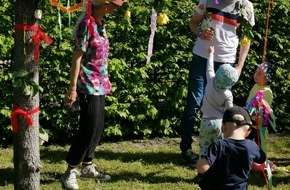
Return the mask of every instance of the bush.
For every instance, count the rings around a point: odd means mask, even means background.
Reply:
[[[152,1],[134,0],[117,10],[115,14],[107,17],[106,29],[110,40],[111,47],[110,52],[109,71],[113,87],[111,95],[107,97],[106,110],[106,123],[104,137],[108,139],[116,138],[120,139],[136,137],[177,136],[181,117],[185,104],[188,69],[192,54],[192,48],[196,37],[189,30],[188,23],[198,0],[193,2],[185,0],[175,1],[164,0],[160,1]],[[54,43],[46,48],[42,47],[39,64],[40,70],[40,84],[44,90],[40,94],[40,125],[50,133],[50,142],[68,142],[73,132],[77,127],[77,115],[71,115],[65,107],[63,101],[64,95],[69,85],[69,73],[72,56],[73,41],[72,30],[79,12],[70,14],[60,12],[54,7],[50,6],[48,0],[39,4],[44,13],[41,25],[45,32],[54,39]],[[278,118],[277,123],[279,130],[284,131],[289,130],[288,120],[290,116],[289,97],[290,80],[286,79],[289,72],[287,68],[290,48],[288,31],[289,27],[288,17],[290,5],[285,1],[276,3],[271,12],[267,50],[267,60],[275,64],[277,68],[277,75],[272,85],[274,93],[274,112]],[[253,30],[254,38],[249,55],[240,80],[233,90],[235,98],[234,103],[240,106],[244,105],[250,89],[253,84],[252,80],[255,64],[260,63],[262,58],[266,17],[267,1],[261,2],[257,0],[253,0],[255,9],[256,25]],[[9,123],[12,95],[12,82],[11,67],[4,65],[0,78],[0,87],[4,97],[0,101],[0,112],[2,116],[0,120],[0,143],[12,138]],[[0,60],[10,59],[13,48],[12,26],[13,20],[10,13],[14,8],[10,1],[5,0],[0,9],[2,16],[0,29],[1,53]],[[146,63],[147,50],[149,37],[151,32],[150,20],[153,3],[158,13],[163,12],[167,14],[170,20],[167,25],[157,26],[153,47],[153,54],[150,62]],[[128,9],[131,13],[131,18],[127,19],[123,16]],[[60,17],[62,22],[61,28],[57,21]],[[197,133],[198,123],[195,127]]]

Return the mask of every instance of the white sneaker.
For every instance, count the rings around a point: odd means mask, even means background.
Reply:
[[[97,171],[96,170],[96,166],[93,164],[89,164],[91,165],[83,165],[82,168],[80,177],[85,179],[86,178],[92,178],[98,180],[106,181],[111,179],[111,176],[106,174],[103,174]]]
[[[61,180],[62,182],[62,183],[66,189],[73,190],[78,190],[79,188],[79,187],[76,180],[76,176],[81,174],[79,172],[76,168],[72,169],[68,168],[63,176]]]

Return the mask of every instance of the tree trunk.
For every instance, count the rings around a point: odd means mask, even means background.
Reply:
[[[41,166],[40,164],[39,141],[39,113],[37,112],[29,115],[34,123],[30,127],[26,118],[22,115],[17,115],[19,132],[14,133],[14,171],[15,173],[14,190],[40,190],[40,170]],[[31,74],[22,78],[22,83],[18,86],[14,86],[13,105],[17,106],[24,111],[31,111],[39,106],[39,94],[33,95],[33,93],[24,93],[24,83],[28,84],[29,82],[34,81],[38,86],[39,82],[39,68],[38,61],[34,59],[34,52],[36,45],[31,36],[36,35],[35,31],[30,31],[23,29],[15,29],[15,43],[13,61],[13,71],[16,73],[24,70]],[[38,25],[38,21],[34,17],[34,12],[37,8],[38,0],[16,0],[15,9],[15,25]]]

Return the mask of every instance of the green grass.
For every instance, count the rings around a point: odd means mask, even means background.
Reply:
[[[94,162],[97,166],[99,170],[111,174],[112,178],[110,181],[97,183],[93,180],[89,180],[85,181],[77,179],[81,190],[95,190],[99,189],[108,190],[142,190],[193,189],[199,189],[197,185],[192,183],[192,179],[196,176],[196,170],[185,165],[180,157],[179,144],[180,138],[160,138],[162,139],[125,141],[114,143],[105,143],[96,149],[96,158]],[[59,180],[66,168],[66,164],[64,160],[69,147],[53,146],[42,147],[40,152],[42,165],[40,186],[42,190],[58,190],[62,189]],[[289,135],[271,135],[268,139],[268,157],[278,166],[288,166],[290,163],[290,140]],[[0,149],[0,190],[14,190],[13,179],[13,148]],[[290,173],[276,171],[273,174],[273,190],[290,190],[290,185],[288,182],[290,178]],[[256,190],[267,189],[265,185],[265,181],[262,175],[256,174],[252,174],[249,181],[249,190]],[[194,139],[193,148],[196,152],[198,150],[196,138]]]

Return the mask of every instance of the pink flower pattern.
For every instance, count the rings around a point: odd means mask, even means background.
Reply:
[[[81,60],[81,64],[80,71],[77,84],[78,86],[78,91],[81,93],[93,95],[105,95],[110,94],[111,86],[108,73],[108,64],[109,42],[105,32],[104,26],[97,24],[91,19],[84,19],[80,24],[78,29],[77,36],[75,43],[75,50],[81,50],[85,52]],[[93,24],[90,23],[93,22]]]

